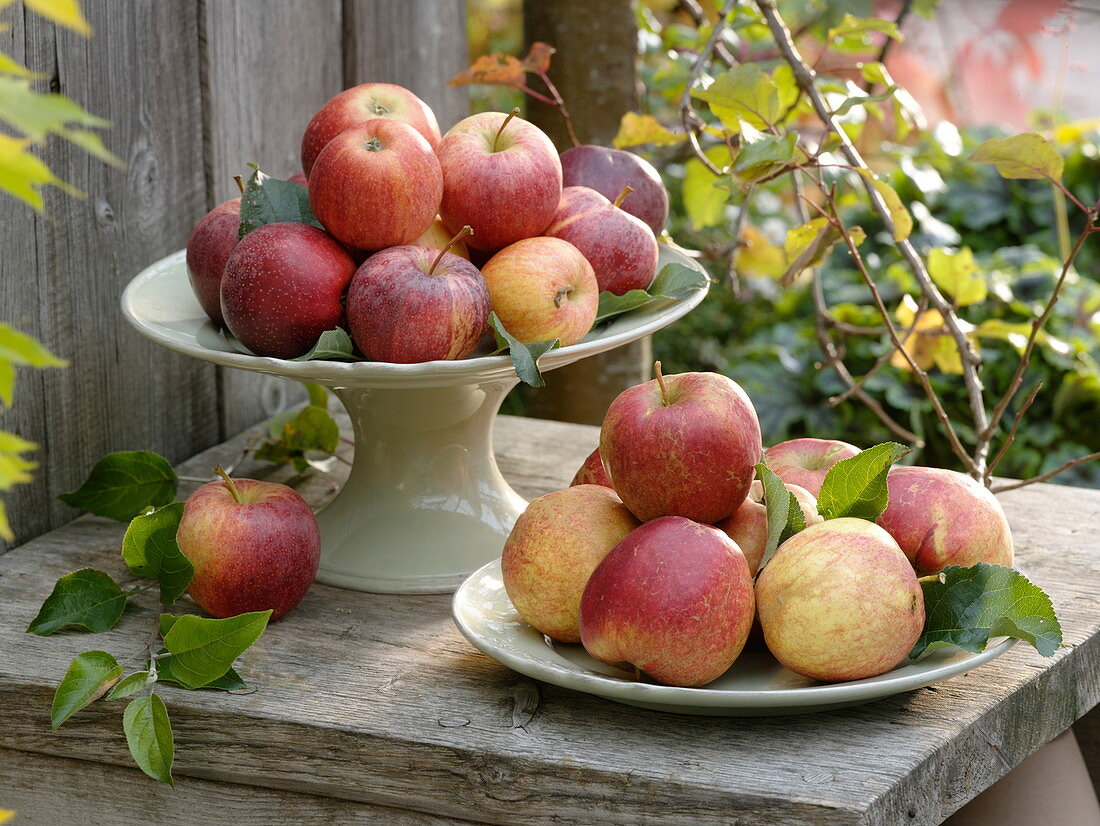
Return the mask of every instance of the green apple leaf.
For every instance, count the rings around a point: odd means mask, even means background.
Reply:
[[[254,229],[267,224],[288,222],[305,224],[324,229],[311,209],[308,189],[300,184],[271,177],[262,172],[256,164],[248,163],[253,171],[246,184],[241,196],[240,219],[238,237],[242,238]]]
[[[682,190],[682,197],[686,213],[693,226],[698,229],[722,225],[725,221],[726,207],[731,201],[730,192],[721,185],[730,183],[728,176],[717,177],[695,156],[686,161]],[[704,153],[716,167],[723,170],[727,169],[731,163],[730,151],[725,144],[707,148]]]
[[[766,509],[766,522],[768,531],[767,542],[758,570],[762,570],[783,542],[806,527],[805,518],[797,499],[780,478],[763,461],[754,467],[763,488],[764,502]]]
[[[360,360],[354,353],[354,347],[350,336],[342,327],[337,327],[332,330],[326,331],[321,334],[316,344],[307,353],[290,360],[299,361],[324,360],[337,360],[356,361]]]
[[[0,323],[0,362],[9,362],[14,365],[29,366],[38,368],[55,367],[66,367],[68,363],[54,355],[36,339],[7,324]]]
[[[187,615],[176,617],[163,637],[165,649],[174,656],[170,669],[174,679],[187,688],[198,688],[212,682],[227,673],[236,659],[256,641],[264,630],[272,611],[247,613],[224,619],[213,619]]]
[[[858,38],[858,44],[863,45],[863,36],[870,32],[882,33],[900,42],[903,38],[895,22],[872,17],[868,18],[856,17],[847,12],[839,24],[828,31],[827,40]]]
[[[884,511],[888,503],[888,494],[886,480],[891,465],[903,456],[910,452],[910,448],[898,443],[886,442],[869,448],[852,457],[836,463],[827,473],[818,497],[818,511],[826,520],[843,517],[853,517],[873,521]]]
[[[1037,133],[1026,133],[1009,137],[988,140],[978,146],[969,159],[973,162],[993,164],[1003,177],[1019,179],[1037,179],[1046,178],[1052,181],[1060,181],[1063,172],[1064,160],[1049,141]]]
[[[700,269],[673,262],[665,265],[657,274],[647,289],[639,289],[631,290],[621,295],[616,295],[608,291],[602,291],[599,296],[599,303],[595,325],[621,314],[637,309],[659,299],[678,301],[706,288],[709,282],[709,276]]]
[[[268,423],[269,439],[258,448],[254,455],[256,460],[281,464],[292,463],[299,472],[304,471],[310,463],[307,453],[317,451],[331,454],[335,452],[339,441],[339,426],[325,407],[310,404],[298,410],[285,411],[273,417]]]
[[[306,382],[300,382],[306,390],[310,405],[316,406],[327,411],[329,400],[329,391],[324,387],[317,384]]]
[[[107,696],[106,700],[120,699],[130,696],[157,681],[156,675],[148,671],[138,671],[130,674],[117,683]]]
[[[967,306],[984,300],[988,292],[985,278],[979,270],[970,248],[964,247],[956,252],[951,252],[941,247],[934,247],[929,252],[927,260],[929,274],[938,287],[947,293],[957,306]]]
[[[174,786],[171,771],[174,755],[173,735],[166,708],[159,695],[151,694],[131,701],[126,707],[123,718],[123,725],[131,755],[144,773],[156,780]]]
[[[693,90],[691,96],[706,101],[727,130],[736,133],[740,131],[742,120],[757,129],[766,129],[774,125],[782,114],[778,89],[774,80],[754,63],[745,63],[733,67],[718,76],[707,88]]]
[[[766,135],[751,143],[743,143],[732,169],[743,182],[755,182],[784,168],[794,157],[798,134],[792,131],[782,136]]]
[[[860,169],[860,173],[874,188],[882,198],[885,204],[894,225],[894,240],[898,242],[905,240],[910,236],[913,228],[913,219],[901,200],[899,195],[889,183],[876,177],[869,171]]]
[[[93,702],[110,689],[123,673],[124,669],[109,652],[94,650],[79,654],[74,658],[61,682],[55,692],[51,707],[51,724],[54,731],[73,714]]]
[[[495,312],[489,312],[488,323],[493,331],[498,346],[497,353],[507,349],[517,375],[523,382],[533,387],[545,387],[545,381],[538,366],[538,359],[547,352],[559,346],[559,339],[535,342],[521,342],[509,333],[500,321]]]
[[[997,565],[980,563],[970,567],[948,566],[938,575],[922,578],[926,618],[922,634],[909,656],[914,658],[940,647],[954,645],[973,653],[983,652],[990,638],[1005,636],[1022,640],[1032,645],[1043,656],[1052,656],[1062,644],[1062,631],[1049,597],[1038,587],[1017,571]]]
[[[179,479],[167,460],[155,453],[143,451],[128,451],[108,454],[95,464],[88,477],[78,490],[58,495],[61,501],[73,507],[84,509],[94,514],[125,522],[144,512],[151,506],[162,506],[174,500]]]
[[[184,503],[176,502],[149,513],[134,518],[127,529],[122,545],[122,556],[131,571],[137,575],[157,580],[160,586],[160,602],[169,606],[185,592],[194,574],[194,569],[191,563],[181,551],[176,541],[176,536],[184,509]]]
[[[221,676],[195,689],[183,683],[175,674],[175,658],[172,654],[157,661],[157,677],[159,682],[173,684],[191,690],[212,690],[229,691],[246,689],[247,685],[236,670],[231,667]]]
[[[87,568],[62,576],[56,583],[53,590],[44,602],[38,614],[28,627],[26,632],[46,636],[64,628],[75,627],[98,633],[110,630],[118,623],[126,606],[127,596],[109,575],[96,569]]]

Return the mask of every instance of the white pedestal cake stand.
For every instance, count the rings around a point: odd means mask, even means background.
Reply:
[[[318,581],[347,588],[382,593],[443,593],[452,591],[472,572],[499,555],[510,529],[527,504],[500,475],[492,449],[493,422],[504,396],[518,382],[508,355],[406,365],[371,362],[291,361],[245,354],[233,338],[216,330],[203,313],[189,285],[183,250],[154,263],[134,278],[123,293],[122,308],[128,320],[141,333],[164,347],[214,363],[318,384],[330,388],[344,404],[354,425],[356,447],[351,475],[333,502],[317,515],[323,544]],[[680,318],[704,298],[705,288],[679,301],[660,300],[609,321],[575,345],[553,350],[539,360],[544,372],[640,338]],[[698,269],[698,265],[673,249],[662,246],[659,267],[674,261]]]

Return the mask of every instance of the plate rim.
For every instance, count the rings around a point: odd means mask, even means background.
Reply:
[[[495,645],[465,623],[461,608],[471,604],[467,596],[476,583],[494,571],[499,576],[500,558],[477,569],[457,589],[452,600],[452,619],[465,638],[480,651],[517,672],[562,687],[632,704],[645,704],[651,708],[666,706],[669,712],[691,707],[740,709],[781,708],[801,708],[810,711],[816,705],[824,711],[839,704],[870,702],[925,687],[967,672],[1000,656],[1013,648],[1019,640],[1007,638],[991,641],[984,651],[930,670],[883,681],[880,675],[866,679],[792,688],[754,690],[677,687],[623,680],[589,671],[576,670],[557,663],[520,657]]]

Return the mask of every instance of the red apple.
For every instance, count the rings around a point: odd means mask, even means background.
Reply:
[[[613,485],[607,472],[597,446],[585,460],[572,479],[571,486],[586,484],[594,484],[613,489]]]
[[[613,203],[596,191],[584,186],[565,187],[558,209],[544,234],[565,240],[577,247],[592,265],[600,290],[620,295],[634,289],[645,289],[652,281],[657,269],[659,251],[656,239],[652,231],[642,220],[620,209],[620,197]],[[626,200],[632,196],[625,190]]]
[[[540,235],[549,224],[559,203],[562,191],[561,166],[557,152],[548,137],[534,125],[520,118],[497,112],[485,112],[468,117],[451,128],[443,138],[439,151],[444,183],[442,202],[439,211],[446,226],[453,231],[469,224],[475,232],[467,242],[473,248],[489,251],[499,250],[519,240]]]
[[[767,517],[767,509],[763,500],[763,485],[754,479],[746,499],[732,515],[715,526],[723,531],[735,542],[745,555],[751,574],[756,575],[763,557],[768,538]],[[807,526],[824,521],[823,517],[818,513],[816,498],[801,486],[786,484],[786,488],[793,494],[798,502]]]
[[[275,223],[258,227],[243,238],[227,261],[221,289],[221,307],[228,328],[243,345],[257,355],[288,359],[303,355],[315,344],[320,334],[337,326],[342,316],[341,297],[355,271],[354,263],[338,242],[316,227],[295,223]]]
[[[541,633],[564,642],[580,642],[579,617],[581,597],[590,576],[602,559],[639,524],[612,491],[596,485],[584,485],[564,489],[533,500],[517,521],[505,544],[501,558],[502,579],[510,599],[522,617]]]
[[[853,457],[860,452],[860,448],[842,441],[812,438],[800,438],[779,443],[765,451],[765,459],[768,467],[786,483],[800,485],[816,497],[830,468],[841,460]]]
[[[481,269],[492,299],[492,308],[510,334],[523,342],[543,341],[558,338],[562,347],[581,341],[591,328],[597,313],[599,288],[591,266],[577,248],[562,239],[537,237],[518,241],[495,254]]]
[[[307,177],[312,177],[312,168],[318,155],[332,139],[349,127],[360,125],[374,119],[389,119],[406,123],[422,135],[434,152],[439,148],[440,132],[434,113],[422,100],[405,88],[387,83],[365,83],[347,89],[330,99],[310,120],[302,139],[301,154],[304,172]]]
[[[422,235],[431,225],[438,211],[443,184],[439,162],[427,141],[407,124],[395,120],[376,119],[346,130],[331,140],[317,158],[310,175],[309,192],[311,205],[318,220],[338,240],[363,250],[376,250],[410,243]]]
[[[192,288],[204,312],[219,327],[225,325],[220,303],[220,288],[226,262],[238,242],[239,215],[241,201],[239,197],[222,203],[204,216],[193,230],[186,248],[186,267]]]
[[[585,649],[596,659],[611,664],[628,662],[660,683],[678,686],[703,686],[729,670],[744,646],[755,613],[752,581],[745,558],[735,544],[720,530],[679,517],[664,517],[646,523],[629,534],[605,556],[593,572],[584,591],[580,611],[580,636]]]
[[[353,340],[368,360],[396,363],[412,363],[466,358],[476,348],[486,328],[490,307],[489,292],[481,275],[472,264],[456,255],[419,246],[403,246],[386,249],[374,254],[361,266],[352,279],[347,295],[347,318]]]
[[[624,203],[622,208],[648,225],[655,235],[660,235],[667,222],[669,211],[669,201],[667,192],[656,169],[644,159],[627,151],[592,145],[581,145],[569,149],[560,155],[564,186],[584,186],[594,189],[610,200],[617,198],[624,188],[629,186],[634,192]]]
[[[922,589],[898,544],[876,524],[856,518],[838,518],[812,525],[784,542],[760,573],[755,586],[757,611],[768,648],[783,666],[804,676],[825,681],[855,680],[878,675],[892,669],[905,659],[922,633],[925,615]]]
[[[705,523],[719,522],[738,509],[747,496],[761,452],[760,427],[753,405],[740,386],[723,374],[694,372],[663,377],[656,363],[657,379],[625,390],[611,403],[602,424],[599,450],[617,493],[636,516],[643,521],[674,514]]]
[[[971,477],[945,469],[897,465],[891,469],[887,478],[889,504],[877,521],[897,542],[920,575],[936,573],[951,564],[966,567],[982,562],[1012,567],[1014,558],[1012,536],[1004,513],[998,501],[990,491]]]
[[[320,534],[312,509],[298,493],[285,485],[243,478],[231,480],[217,467],[224,480],[206,483],[187,498],[177,534],[178,547],[196,569],[188,591],[197,604],[214,617],[223,618],[246,612],[272,610],[272,620],[279,619],[302,600],[314,579],[320,559]]]

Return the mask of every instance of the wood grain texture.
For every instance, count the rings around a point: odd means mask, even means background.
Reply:
[[[465,0],[344,0],[344,86],[367,82],[386,82],[402,85],[414,92],[433,110],[444,134],[454,123],[469,115],[469,94],[465,87],[449,87],[446,82],[468,66]]]
[[[311,116],[342,88],[341,0],[295,0],[268,4],[243,3],[232,0],[200,0],[206,181],[208,209],[239,194],[233,175],[249,175],[246,162],[254,162],[271,175],[286,178],[300,170],[299,148],[302,134]],[[223,438],[304,399],[299,383],[248,371],[220,368],[220,414]]]
[[[447,596],[382,597],[316,585],[296,611],[270,629],[242,659],[239,670],[255,691],[242,697],[163,689],[176,731],[177,776],[291,791],[491,823],[936,824],[1095,706],[1100,698],[1100,609],[1093,587],[1100,570],[1095,538],[1087,528],[1100,514],[1100,493],[1042,485],[1011,492],[1002,497],[1018,543],[1019,563],[1051,596],[1064,625],[1066,647],[1048,660],[1022,645],[974,672],[925,689],[853,709],[787,718],[731,719],[676,716],[637,709],[528,680],[475,651],[452,627]],[[119,706],[99,704],[73,717],[57,734],[49,731],[48,710],[52,689],[74,655],[92,645],[121,654],[142,646],[156,606],[143,594],[117,630],[93,638],[74,634],[45,639],[22,633],[58,575],[88,564],[123,575],[118,556],[121,527],[86,517],[0,558],[0,747],[126,766],[130,762],[119,728]],[[562,486],[597,441],[595,428],[501,417],[496,436],[502,468],[518,489],[528,497]],[[295,483],[315,505],[331,496],[341,476],[298,478],[282,468],[271,476]],[[206,473],[214,461],[231,459],[237,448],[232,444],[203,453],[182,467],[190,474]]]
[[[25,217],[4,228],[4,259],[10,242],[19,256],[13,266],[4,261],[4,282],[16,278],[15,307],[5,306],[3,314],[30,321],[24,328],[72,364],[68,369],[24,374],[19,390],[15,429],[40,445],[35,483],[16,487],[5,499],[18,537],[27,538],[76,515],[55,499],[57,493],[75,488],[95,461],[111,450],[153,448],[176,461],[220,439],[215,368],[159,348],[132,331],[117,307],[127,281],[147,264],[184,244],[193,225],[205,210],[198,50],[196,4],[93,0],[82,5],[96,33],[90,40],[65,32],[26,11],[23,32],[27,65],[47,75],[40,87],[57,89],[113,123],[104,142],[127,163],[124,170],[110,168],[63,141],[50,140],[42,155],[56,173],[88,194],[82,201],[51,189],[46,196],[46,215],[33,218],[33,247],[28,250]]]

